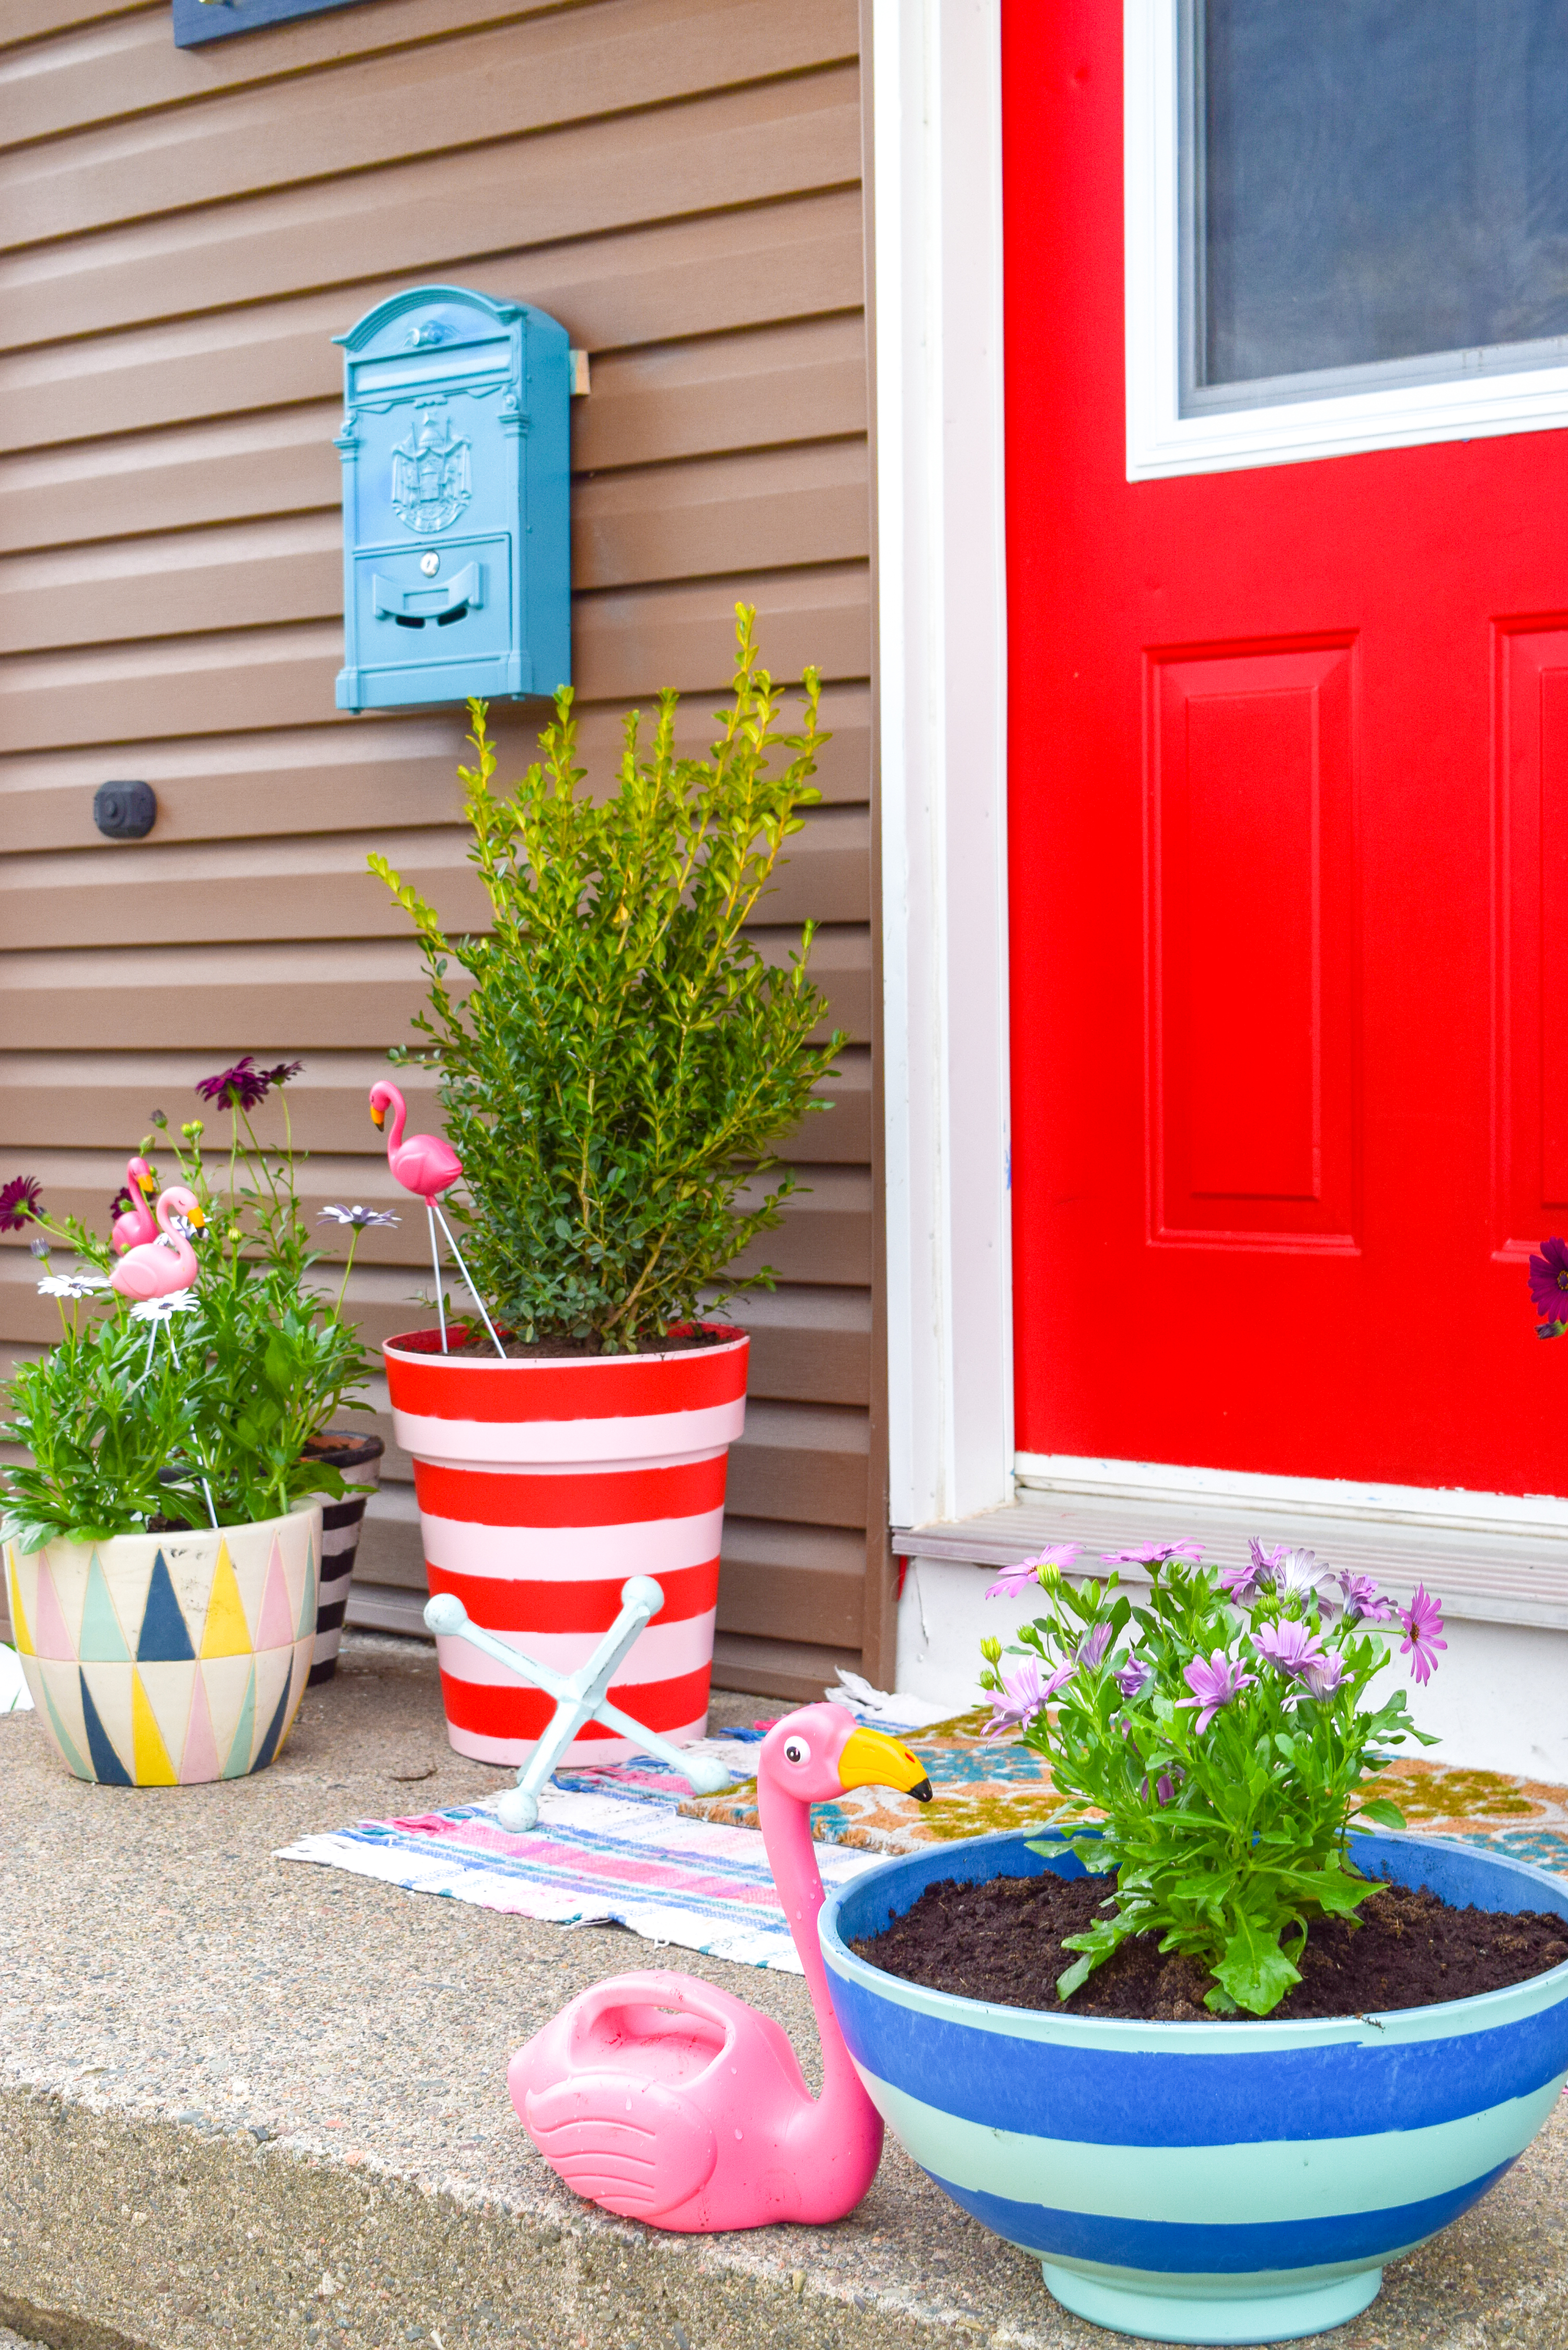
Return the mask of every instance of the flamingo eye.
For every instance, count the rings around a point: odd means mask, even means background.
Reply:
[[[810,1748],[806,1742],[799,1736],[793,1736],[784,1743],[784,1756],[791,1764],[801,1765],[810,1761]]]

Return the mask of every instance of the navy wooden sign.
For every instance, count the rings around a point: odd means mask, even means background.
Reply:
[[[173,26],[175,46],[190,47],[347,6],[368,5],[369,0],[173,0]]]

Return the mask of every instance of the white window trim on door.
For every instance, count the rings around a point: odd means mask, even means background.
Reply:
[[[1000,0],[872,0],[874,288],[890,1517],[900,1527],[967,1515],[1012,1499],[1012,1399],[1008,1032]]]
[[[1550,366],[1433,382],[1394,381],[1380,387],[1207,414],[1180,414],[1180,0],[1125,0],[1125,275],[1127,407],[1127,479],[1137,481],[1311,461],[1340,454],[1552,428],[1568,424],[1568,366]]]

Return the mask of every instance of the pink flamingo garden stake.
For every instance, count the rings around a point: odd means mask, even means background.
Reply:
[[[151,1201],[156,1187],[153,1172],[146,1159],[137,1154],[127,1161],[126,1177],[131,1205],[114,1219],[109,1238],[115,1253],[122,1254],[140,1244],[156,1242],[159,1229]]]
[[[539,2150],[576,2192],[615,2213],[679,2232],[711,2232],[787,2220],[823,2225],[845,2217],[865,2195],[880,2159],[883,2123],[859,2080],[833,2012],[815,1925],[825,1898],[810,1831],[810,1805],[862,1784],[886,1785],[929,1801],[932,1787],[918,1758],[886,1734],[856,1724],[844,1708],[824,1703],[800,1709],[775,1724],[759,1748],[758,1805],[767,1856],[807,1981],[822,2046],[822,2095],[811,2099],[789,2038],[779,2024],[710,1982],[651,1969],[610,1978],[578,1996],[513,2057],[507,2078],[514,2104]]]
[[[171,1186],[159,1196],[154,1212],[155,1238],[130,1248],[109,1275],[109,1287],[133,1301],[132,1315],[151,1324],[142,1379],[150,1373],[159,1328],[166,1327],[176,1361],[180,1359],[171,1325],[174,1315],[192,1306],[189,1293],[200,1270],[190,1234],[204,1227],[205,1218],[195,1194],[184,1186]],[[204,1475],[201,1478],[213,1525],[218,1524],[211,1487]]]
[[[431,1135],[419,1133],[405,1139],[406,1105],[400,1090],[388,1081],[379,1081],[371,1089],[369,1098],[372,1119],[379,1130],[384,1128],[389,1107],[393,1111],[393,1126],[388,1139],[388,1162],[394,1180],[423,1201],[427,1209],[442,1354],[449,1352],[436,1224],[437,1219],[499,1357],[507,1357],[463,1260],[452,1232],[437,1202],[438,1195],[460,1180],[462,1171],[462,1160],[447,1142]]]

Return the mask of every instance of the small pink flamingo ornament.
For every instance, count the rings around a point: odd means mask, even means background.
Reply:
[[[160,1194],[155,1210],[155,1238],[129,1249],[109,1276],[110,1287],[130,1299],[145,1300],[165,1296],[192,1286],[196,1277],[199,1263],[185,1232],[171,1232],[170,1218],[177,1215],[187,1228],[201,1229],[206,1222],[195,1194],[183,1186],[172,1186]]]
[[[448,1142],[429,1134],[416,1134],[404,1139],[406,1104],[400,1089],[384,1079],[370,1088],[369,1100],[372,1119],[379,1130],[384,1128],[389,1107],[394,1112],[392,1129],[388,1139],[388,1166],[399,1184],[424,1201],[427,1211],[442,1354],[449,1352],[436,1225],[437,1219],[498,1356],[504,1361],[505,1354],[437,1199],[462,1178],[463,1165]]]
[[[775,1724],[759,1748],[758,1804],[767,1856],[808,1984],[821,2043],[823,2094],[814,2102],[783,2027],[716,1986],[680,1973],[648,1969],[608,1979],[578,1996],[513,2057],[507,2076],[514,2105],[538,2149],[576,2193],[615,2213],[679,2232],[711,2232],[784,2220],[824,2225],[846,2216],[865,2195],[879,2162],[884,2124],[857,2076],[832,2007],[815,1924],[825,1898],[810,1831],[810,1805],[862,1784],[886,1785],[929,1801],[932,1786],[917,1757],[886,1734],[857,1724],[845,1708],[825,1703],[801,1708]]]
[[[127,1187],[132,1204],[114,1220],[109,1239],[115,1253],[122,1254],[140,1244],[156,1242],[159,1229],[151,1202],[157,1185],[151,1169],[145,1158],[138,1155],[128,1159],[126,1170]]]

